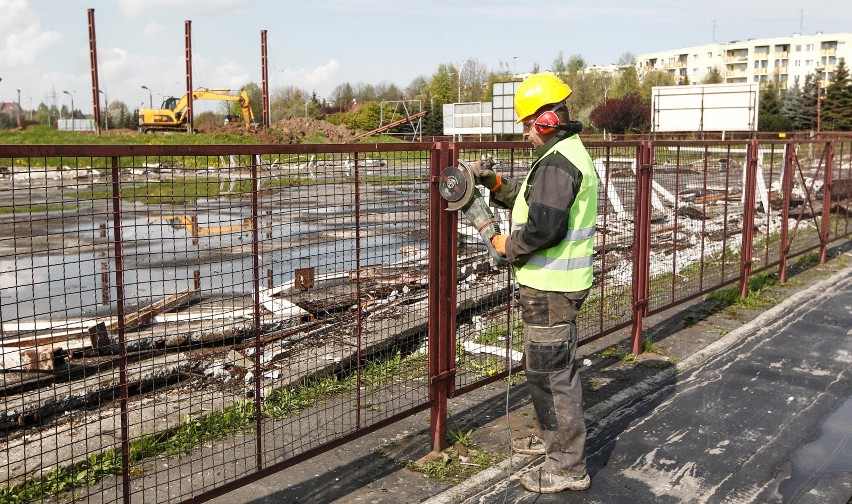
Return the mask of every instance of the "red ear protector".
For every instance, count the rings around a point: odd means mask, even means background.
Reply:
[[[534,125],[536,132],[541,135],[547,135],[554,132],[559,124],[559,120],[555,112],[565,105],[561,103],[554,106],[551,110],[544,112],[535,120]]]

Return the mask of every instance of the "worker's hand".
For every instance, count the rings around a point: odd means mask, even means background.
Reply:
[[[476,182],[488,188],[490,190],[495,192],[502,182],[500,175],[493,171],[493,160],[489,159],[487,160],[480,160],[470,166],[471,171],[474,177]]]
[[[508,236],[501,234],[496,234],[491,238],[491,242],[496,252],[501,255],[506,255],[506,243]]]

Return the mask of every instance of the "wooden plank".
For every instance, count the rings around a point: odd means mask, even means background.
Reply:
[[[125,316],[124,329],[132,329],[147,324],[157,315],[162,312],[167,311],[184,304],[190,299],[198,294],[200,290],[192,289],[188,289],[177,293],[157,302],[151,304],[137,311]],[[119,321],[115,321],[106,327],[110,331],[116,331],[119,326]]]

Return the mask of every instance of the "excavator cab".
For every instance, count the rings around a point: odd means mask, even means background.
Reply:
[[[162,109],[174,110],[179,100],[179,98],[175,97],[165,97],[162,103],[161,108]]]

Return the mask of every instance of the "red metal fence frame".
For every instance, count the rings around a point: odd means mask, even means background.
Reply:
[[[259,297],[261,273],[260,255],[258,155],[332,153],[353,155],[355,187],[354,195],[356,240],[361,247],[360,155],[370,152],[387,153],[420,150],[428,152],[429,209],[428,314],[428,400],[373,423],[363,423],[359,406],[354,431],[282,461],[269,464],[264,460],[260,389],[255,392],[255,455],[253,471],[198,494],[179,496],[187,501],[204,501],[290,466],[425,409],[431,409],[431,446],[434,452],[447,448],[447,401],[451,398],[505,377],[510,372],[522,369],[509,360],[509,342],[502,372],[467,383],[457,383],[457,273],[459,220],[455,212],[448,212],[436,188],[441,169],[484,151],[503,151],[513,173],[518,160],[529,150],[529,144],[516,142],[439,142],[411,144],[208,146],[148,146],[0,145],[0,161],[51,157],[108,158],[111,175],[112,258],[116,281],[120,377],[121,487],[121,501],[131,503],[130,444],[127,376],[128,356],[125,337],[124,246],[121,230],[123,215],[121,157],[126,156],[212,156],[226,154],[251,155],[251,210],[252,284],[254,291],[254,340],[258,344],[261,323]],[[600,284],[600,308],[594,333],[582,335],[581,345],[616,331],[629,328],[631,350],[638,354],[642,349],[643,321],[646,316],[685,302],[738,280],[740,296],[747,296],[749,277],[755,273],[752,268],[760,141],[747,141],[739,271],[737,279],[728,278],[723,271],[717,282],[705,281],[702,268],[701,280],[695,291],[676,297],[673,286],[669,299],[654,304],[650,300],[651,279],[652,201],[655,179],[655,148],[665,144],[677,148],[676,163],[680,165],[680,147],[704,149],[704,185],[706,189],[708,147],[730,148],[731,142],[588,142],[588,148],[597,150],[608,167],[614,149],[634,149],[636,173],[633,183],[633,222],[630,319],[604,325],[605,283]],[[832,228],[833,179],[852,179],[851,139],[810,140],[793,140],[774,143],[784,146],[783,169],[778,190],[782,204],[777,259],[766,259],[761,269],[777,266],[780,280],[784,283],[789,258],[818,248],[820,264],[825,261],[828,245],[850,236],[849,193],[841,201],[846,210]],[[817,174],[822,176],[822,208],[819,214],[818,243],[807,243],[791,254],[790,207],[797,163],[796,149],[802,145],[823,150]],[[355,328],[360,361],[362,324],[359,300]],[[257,346],[254,357],[254,372],[260,375],[260,352]],[[511,298],[506,309],[506,323],[511,332]],[[674,188],[681,188],[680,171],[675,172]],[[599,259],[606,271],[607,253],[604,249]],[[611,204],[606,193],[600,198],[605,208]],[[357,298],[361,300],[360,279],[356,276]],[[672,234],[678,234],[677,207]],[[359,276],[362,266],[358,255],[355,271]],[[601,185],[609,187],[609,169]],[[609,225],[604,211],[603,228]]]

